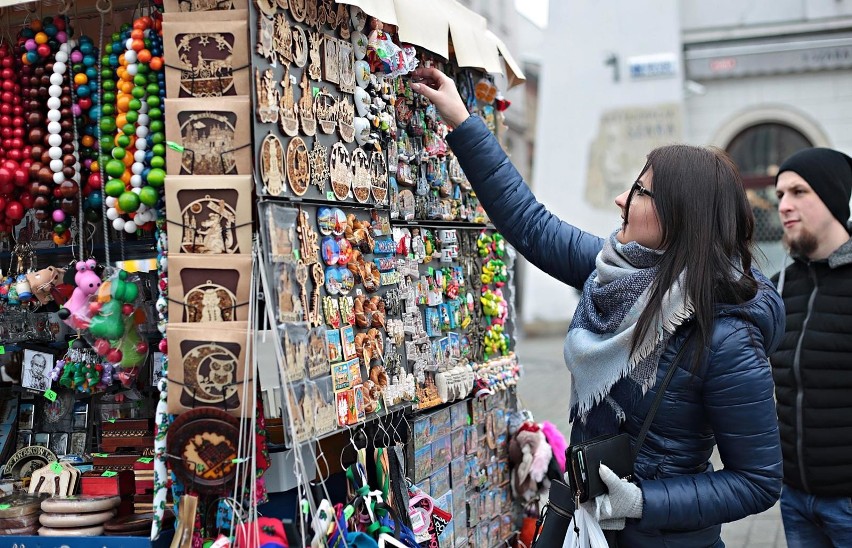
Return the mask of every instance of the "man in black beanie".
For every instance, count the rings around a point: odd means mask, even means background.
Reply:
[[[848,230],[852,189],[852,159],[843,153],[825,148],[811,148],[795,153],[781,165],[776,180],[779,213],[784,231],[783,241],[793,259],[793,263],[773,278],[786,306],[786,330],[778,350],[771,356],[784,464],[784,487],[781,498],[781,512],[789,548],[852,546],[852,394],[852,243]]]

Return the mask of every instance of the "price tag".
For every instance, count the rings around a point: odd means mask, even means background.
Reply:
[[[4,355],[5,353],[5,346],[1,345],[0,346],[0,355]]]
[[[293,250],[293,255],[295,260],[298,261],[300,260],[300,254],[299,250]]]
[[[171,141],[167,141],[166,143],[168,147],[175,151],[183,153],[186,149],[181,145],[175,142]]]
[[[55,401],[57,397],[57,393],[54,391],[50,389],[49,389],[45,391],[44,395],[45,399],[49,400],[49,401],[53,402]]]
[[[335,200],[335,195],[333,191],[328,191],[327,190],[326,195],[327,200],[331,200],[329,201]]]
[[[142,457],[138,459],[136,461],[144,464],[148,464],[152,462],[154,458],[150,457]]]
[[[92,456],[96,457],[101,458],[109,457],[109,454],[107,453],[92,453]]]
[[[50,466],[51,471],[56,474],[61,474],[64,470],[60,463],[56,462],[53,462]]]
[[[113,477],[118,475],[118,472],[109,470],[107,470],[102,473],[102,477]]]
[[[3,503],[5,504],[0,504],[0,510],[5,510],[10,508],[12,506],[9,504]]]
[[[110,418],[106,420],[111,423],[115,423],[116,421],[116,419],[114,418]]]

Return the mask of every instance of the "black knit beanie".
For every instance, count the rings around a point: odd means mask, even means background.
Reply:
[[[826,148],[809,148],[799,151],[791,156],[780,166],[778,174],[787,171],[793,171],[803,178],[814,190],[832,214],[841,224],[845,228],[849,230],[848,222],[850,217],[850,195],[852,195],[852,158],[841,152]]]

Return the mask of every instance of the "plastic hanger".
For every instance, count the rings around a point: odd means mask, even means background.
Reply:
[[[388,545],[395,546],[403,548],[410,548],[401,542],[401,541],[386,533],[381,533],[378,538],[378,544],[379,548],[383,548]]]

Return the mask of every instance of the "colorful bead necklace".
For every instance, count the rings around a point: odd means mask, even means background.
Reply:
[[[113,43],[109,61],[118,79],[115,85],[115,113],[114,130],[116,134],[111,150],[111,158],[105,163],[105,171],[109,179],[104,187],[106,195],[107,217],[112,223],[114,229],[132,233],[141,227],[152,228],[157,216],[156,209],[165,176],[165,141],[162,105],[164,94],[164,78],[162,56],[161,22],[159,17],[143,16],[134,21],[132,28],[122,27],[119,43]],[[105,96],[104,103],[112,97]]]
[[[85,198],[83,205],[85,221],[96,222],[101,221],[102,196],[100,192],[101,185],[100,172],[92,167],[97,167],[97,120],[99,97],[97,90],[97,51],[91,38],[83,35],[71,55],[74,92],[76,103],[71,107],[77,123],[77,135],[82,193]]]
[[[0,151],[0,234],[10,234],[14,227],[23,217],[26,209],[32,206],[32,198],[26,187],[29,182],[29,152],[24,145],[25,122],[21,96],[21,86],[18,81],[18,72],[19,58],[12,46],[5,42],[0,45],[0,143],[2,147]]]

